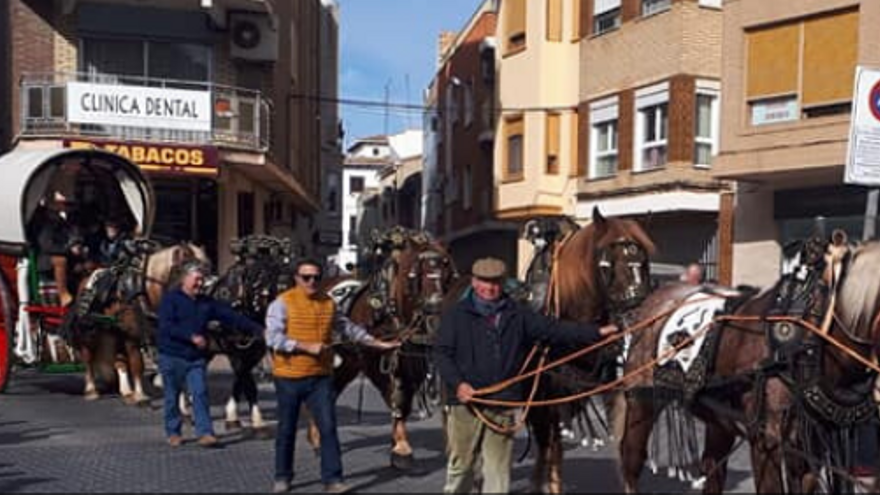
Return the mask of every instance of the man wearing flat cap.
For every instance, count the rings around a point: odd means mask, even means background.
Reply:
[[[199,445],[206,447],[215,447],[218,443],[212,425],[206,378],[207,358],[207,344],[206,335],[209,322],[218,321],[226,327],[249,331],[258,336],[264,334],[262,326],[237,313],[230,306],[200,293],[208,267],[197,260],[189,260],[181,266],[181,279],[179,287],[169,291],[163,297],[160,304],[157,342],[159,355],[158,364],[163,379],[165,432],[170,447],[179,447],[182,443],[182,424],[178,398],[185,387],[192,396],[194,422]]]
[[[497,432],[485,426],[470,409],[479,407],[482,414],[498,425],[511,426],[514,421],[515,410],[483,407],[471,403],[476,390],[502,382],[517,375],[525,362],[527,353],[536,343],[543,342],[553,345],[588,346],[617,331],[617,326],[599,327],[593,324],[575,324],[555,321],[517,304],[504,293],[502,285],[507,273],[505,262],[494,258],[482,258],[472,265],[472,285],[467,294],[442,317],[438,342],[435,348],[435,357],[442,378],[449,391],[447,433],[449,452],[445,493],[472,493],[475,465],[482,460],[483,472],[483,492],[488,493],[508,493],[509,489],[513,435]],[[496,400],[521,401],[525,399],[525,391],[521,383],[483,398]]]

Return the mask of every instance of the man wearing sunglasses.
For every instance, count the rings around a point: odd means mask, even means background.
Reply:
[[[267,313],[267,344],[273,351],[273,373],[275,381],[279,421],[275,449],[275,481],[273,487],[275,493],[288,492],[293,475],[293,456],[295,449],[296,428],[301,405],[308,407],[318,426],[321,438],[321,478],[327,492],[340,493],[348,490],[344,483],[340,448],[336,428],[335,400],[336,396],[332,377],[333,369],[333,356],[331,349],[334,333],[338,333],[351,341],[382,350],[389,350],[399,347],[399,343],[382,342],[375,339],[362,327],[353,323],[340,312],[331,298],[318,289],[322,275],[321,264],[316,260],[305,259],[298,262],[295,269],[296,286],[280,295],[270,306]]]

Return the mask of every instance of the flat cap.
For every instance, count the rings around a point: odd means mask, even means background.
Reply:
[[[497,258],[488,257],[477,260],[472,267],[472,275],[477,278],[490,280],[503,278],[506,274],[507,269],[505,263]]]

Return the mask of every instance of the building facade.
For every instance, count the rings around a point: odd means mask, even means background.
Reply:
[[[353,144],[348,148],[343,167],[342,182],[342,244],[337,254],[329,260],[345,271],[349,271],[358,264],[360,250],[369,235],[369,226],[378,224],[375,208],[369,205],[378,205],[378,201],[371,198],[380,190],[379,173],[393,163],[391,147],[387,136],[373,136],[355,140]]]
[[[728,185],[712,176],[713,163],[719,151],[721,119],[721,55],[722,15],[720,0],[598,0],[581,3],[577,23],[580,52],[579,103],[576,113],[578,120],[577,201],[576,216],[581,222],[589,219],[595,207],[607,215],[624,216],[639,220],[659,247],[655,261],[680,265],[696,262],[703,264],[707,278],[729,283],[729,260],[720,244],[729,238],[732,211]]]
[[[580,64],[576,17],[581,2],[552,0],[545,2],[533,2],[525,0],[503,0],[500,4],[496,40],[498,116],[494,146],[494,181],[496,189],[494,212],[497,219],[520,224],[537,215],[571,215],[575,213],[577,186],[578,115],[576,110],[579,102]],[[519,239],[514,245],[518,273],[522,275],[531,256],[531,246]]]
[[[289,2],[272,0],[212,0],[199,3],[158,0],[146,5],[110,0],[59,2],[12,0],[4,4],[10,27],[9,64],[11,104],[9,115],[1,114],[17,147],[94,147],[116,152],[139,164],[149,175],[159,201],[152,234],[174,240],[191,240],[204,245],[222,269],[232,261],[227,246],[230,239],[256,233],[267,233],[292,238],[302,255],[311,244],[320,197],[321,129],[315,117],[320,111],[317,95],[323,94],[321,58],[313,56],[321,45],[321,0]]]
[[[880,3],[849,0],[817,1],[793,1],[727,0],[724,4],[723,83],[725,88],[722,107],[725,123],[722,130],[721,153],[714,169],[716,177],[737,181],[733,238],[733,282],[766,286],[775,282],[780,270],[781,247],[792,240],[805,238],[815,232],[817,226],[845,229],[853,239],[862,239],[867,192],[865,187],[844,184],[843,180],[852,109],[853,85],[856,66],[880,68],[880,41],[873,30],[880,17]]]
[[[312,240],[315,247],[315,255],[323,259],[327,259],[336,253],[342,245],[342,164],[343,160],[342,145],[343,132],[339,114],[339,107],[336,101],[338,95],[340,54],[339,47],[339,7],[334,0],[322,0],[323,9],[321,29],[321,91],[320,114],[321,136],[321,206],[317,219],[318,226]]]
[[[423,183],[427,194],[425,228],[446,244],[459,267],[469,267],[475,259],[492,254],[515,263],[517,227],[515,223],[497,220],[495,213],[496,190],[494,164],[494,147],[499,111],[497,85],[496,36],[499,4],[494,0],[486,0],[481,3],[463,28],[458,33],[446,32],[440,35],[438,50],[438,70],[427,93],[426,101],[431,110],[426,119],[425,177]]]

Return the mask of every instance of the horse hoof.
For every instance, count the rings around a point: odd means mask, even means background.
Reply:
[[[399,454],[392,452],[391,457],[391,466],[396,469],[400,471],[409,471],[413,468],[414,458],[413,454],[405,455]]]
[[[241,421],[235,420],[237,421],[226,421],[225,424],[225,428],[227,432],[232,432],[239,431],[242,429],[242,425]]]
[[[91,392],[89,392],[84,394],[84,400],[87,401],[91,402],[93,401],[97,401],[100,397],[99,393],[95,391]]]

